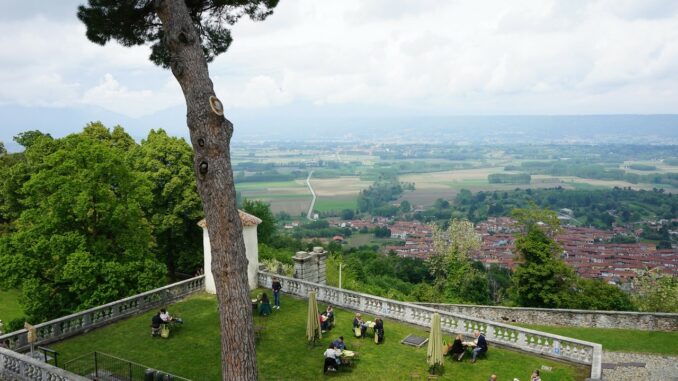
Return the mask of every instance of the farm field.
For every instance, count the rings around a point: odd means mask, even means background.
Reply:
[[[318,197],[351,196],[356,198],[360,191],[372,185],[371,181],[362,180],[357,176],[344,176],[337,178],[319,179],[311,178],[311,184]]]
[[[645,174],[660,173],[678,173],[678,167],[669,165],[662,162],[656,161],[626,161],[618,168],[626,171],[626,172],[639,174],[641,175]],[[646,171],[633,169],[628,167],[635,164],[653,166],[657,169]]]
[[[548,188],[560,186],[566,189],[594,189],[618,187],[628,187],[638,190],[652,190],[657,184],[634,184],[623,181],[617,181],[590,179],[568,176],[533,175],[531,184],[490,184],[487,180],[487,175],[495,173],[515,173],[513,172],[505,172],[502,167],[489,167],[464,170],[410,174],[400,176],[400,182],[415,182],[415,191],[404,193],[402,199],[408,201],[414,205],[420,205],[427,206],[432,204],[437,198],[452,200],[461,189],[466,189],[473,192],[484,191],[498,191],[511,190],[517,188]],[[672,192],[678,191],[677,189],[664,186],[665,190]]]
[[[346,209],[355,210],[357,206],[357,202],[355,197],[347,197],[338,196],[334,197],[318,197],[313,209],[319,212],[334,211],[340,211]]]
[[[297,216],[308,210],[312,197],[304,180],[294,180],[296,181],[276,182],[246,182],[236,184],[236,190],[241,192],[243,198],[263,201],[271,204],[271,209],[274,213],[283,212],[289,213],[290,215]]]

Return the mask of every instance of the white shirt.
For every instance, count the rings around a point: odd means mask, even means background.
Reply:
[[[337,353],[337,352],[335,349],[329,348],[325,351],[324,355],[327,359],[328,358],[336,359]]]
[[[160,317],[163,321],[167,322],[171,320],[170,316],[168,312],[162,313],[161,311],[160,316]]]

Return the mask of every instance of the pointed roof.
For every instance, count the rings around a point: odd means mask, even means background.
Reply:
[[[262,220],[255,216],[245,212],[241,210],[238,210],[241,222],[243,226],[255,226],[261,223],[263,221]],[[202,219],[196,224],[199,226],[203,228],[207,228],[207,224],[206,219]]]

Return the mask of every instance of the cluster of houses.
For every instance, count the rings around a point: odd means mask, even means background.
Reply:
[[[640,232],[619,227],[609,231],[591,228],[570,226],[566,225],[556,239],[563,249],[561,256],[564,261],[574,268],[579,275],[588,278],[602,279],[608,282],[621,285],[626,284],[636,275],[636,271],[651,268],[655,268],[666,274],[678,275],[678,249],[657,250],[653,243],[610,243],[611,238],[617,234],[636,235]],[[482,248],[473,254],[473,258],[487,265],[494,264],[513,269],[518,265],[520,259],[515,253],[514,239],[517,228],[514,220],[507,217],[491,217],[475,226],[482,239]],[[369,221],[357,220],[345,222],[345,226],[358,230],[365,228],[370,229],[385,226],[391,230],[391,238],[401,240],[401,244],[384,246],[385,251],[395,253],[400,256],[427,259],[432,253],[431,227],[418,221],[389,221],[383,218],[377,218]]]

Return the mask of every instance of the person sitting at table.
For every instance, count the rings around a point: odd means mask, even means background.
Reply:
[[[360,313],[356,313],[353,323],[353,327],[356,337],[364,337],[367,327],[365,323],[362,319]]]
[[[448,352],[452,358],[456,359],[457,361],[461,361],[465,353],[465,349],[462,343],[462,337],[459,333],[459,335],[457,335]]]
[[[162,308],[159,315],[163,322],[166,323],[172,323],[172,324],[176,323],[183,324],[183,320],[180,318],[172,316],[165,308]]]
[[[476,346],[473,350],[471,363],[475,363],[476,359],[479,354],[486,353],[488,349],[488,345],[483,334],[479,331],[477,329],[474,333],[474,335],[477,339],[476,340]]]
[[[540,374],[539,370],[534,370],[531,375],[530,381],[541,381]]]
[[[339,354],[335,348],[334,344],[330,343],[328,347],[324,353],[324,372],[327,372],[328,370],[335,371],[337,366],[341,364],[341,361],[339,357]]]
[[[259,314],[263,316],[267,316],[271,314],[272,310],[269,299],[266,293],[263,293],[262,297],[261,298],[261,304],[259,310]]]
[[[151,332],[152,336],[159,336],[161,332],[160,328],[163,323],[164,325],[164,322],[160,316],[162,312],[158,312],[157,314],[152,317],[151,326],[152,330]]]
[[[326,307],[326,311],[324,313],[328,318],[328,323],[330,327],[333,327],[334,325],[334,313],[333,308],[330,304]]]
[[[327,331],[329,327],[329,320],[327,316],[323,313],[319,314],[319,319],[321,330],[323,333]]]
[[[379,343],[383,342],[384,338],[384,328],[383,321],[380,317],[375,320],[374,328],[373,326],[375,337],[375,343],[379,344]]]
[[[340,337],[331,343],[334,345],[335,349],[341,350],[342,351],[346,349],[346,347],[343,336],[340,336]]]

